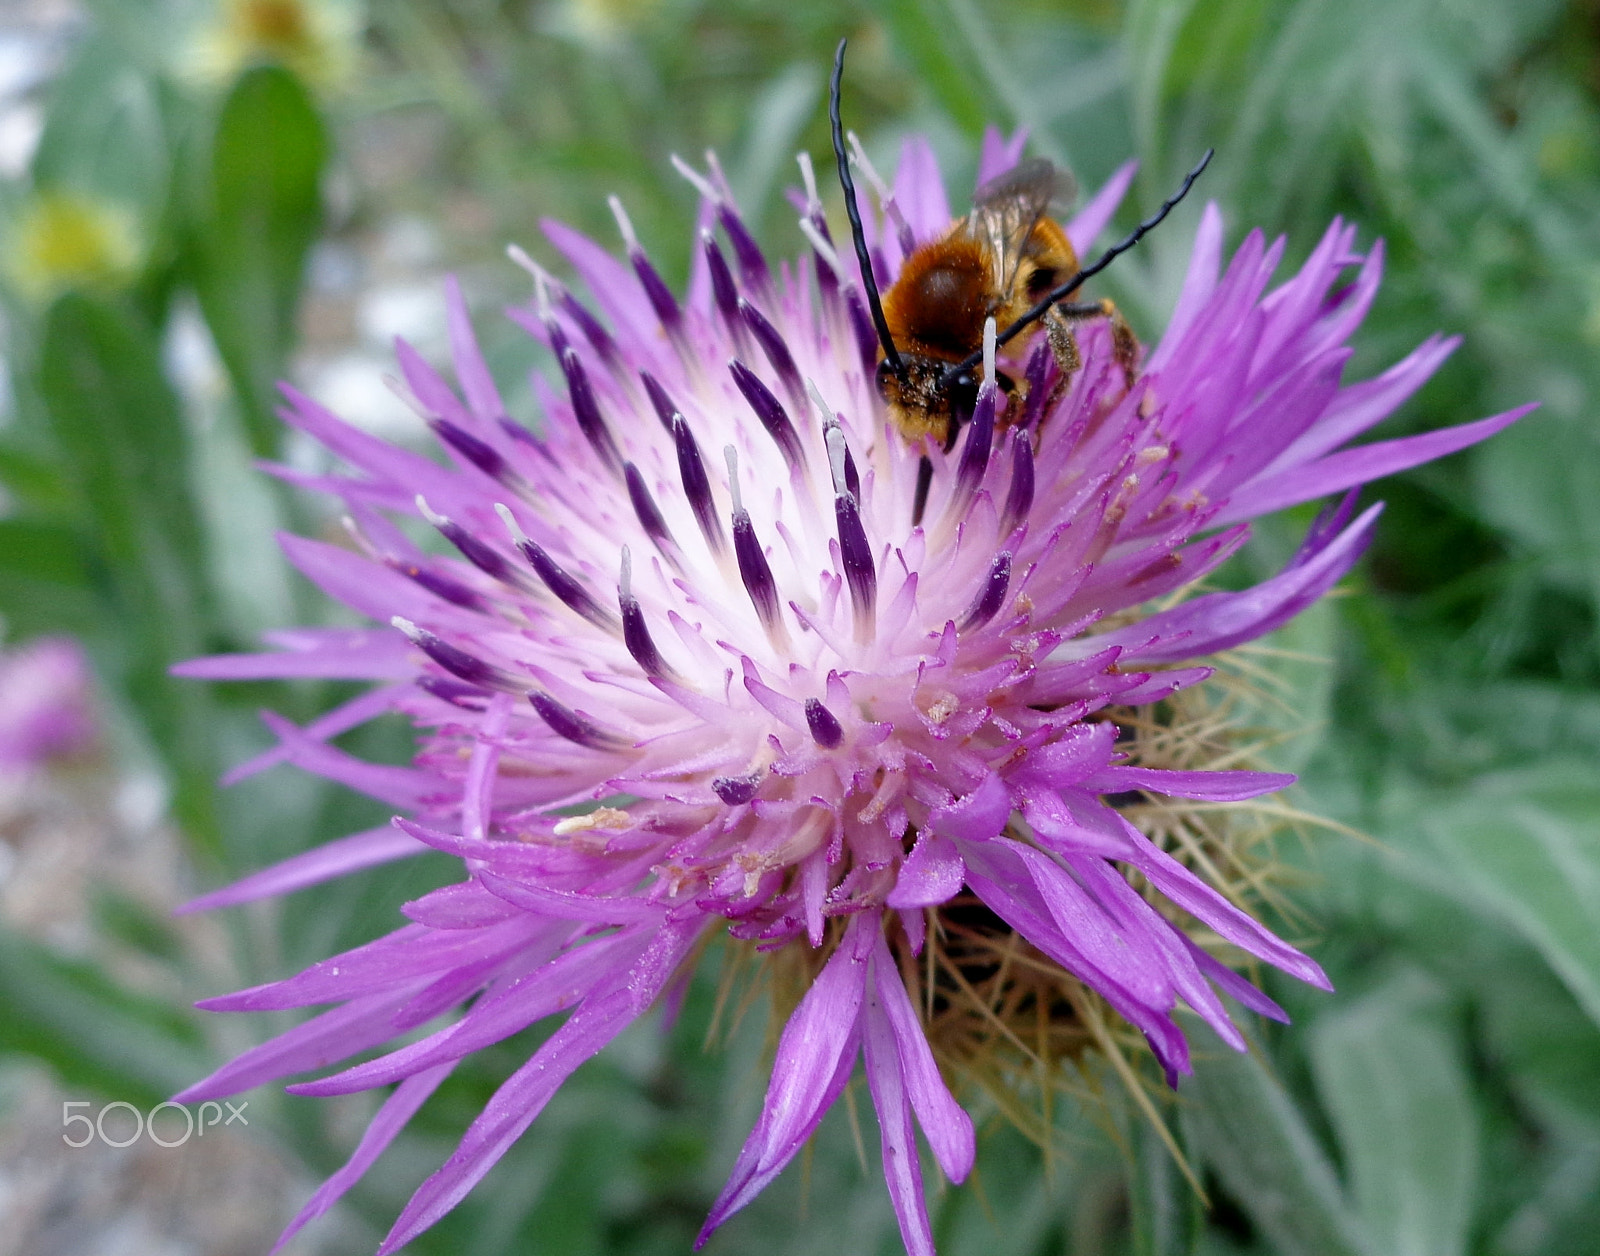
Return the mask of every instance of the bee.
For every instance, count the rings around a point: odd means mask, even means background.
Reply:
[[[1052,202],[1070,199],[1072,180],[1046,159],[1032,159],[985,183],[976,193],[971,213],[951,226],[943,236],[916,249],[905,259],[895,283],[880,298],[887,327],[903,367],[896,371],[885,352],[876,380],[897,430],[911,443],[928,436],[947,448],[975,404],[978,381],[969,370],[951,375],[951,368],[981,349],[985,323],[992,317],[1000,329],[1017,325],[1037,302],[1078,270],[1078,257],[1063,228],[1048,212]],[[1112,319],[1119,360],[1130,373],[1136,348],[1131,331],[1109,302],[1090,305],[1050,305],[1042,320],[1064,381],[1080,366],[1069,322],[1075,318],[1104,314]],[[996,384],[1021,401],[1020,384],[1002,372]]]
[[[846,40],[839,41],[828,102],[833,146],[853,244],[881,354],[876,381],[894,427],[913,446],[932,440],[951,450],[961,425],[975,411],[986,322],[995,319],[998,349],[1042,323],[1059,370],[1058,390],[1080,365],[1071,323],[1085,318],[1105,317],[1111,320],[1114,351],[1130,387],[1138,348],[1132,332],[1111,301],[1075,303],[1066,298],[1136,244],[1182,200],[1213,156],[1210,149],[1159,209],[1089,266],[1083,268],[1063,228],[1048,213],[1051,203],[1066,194],[1069,178],[1042,158],[1024,162],[978,188],[972,211],[939,239],[919,247],[906,258],[893,285],[879,297],[844,143],[840,101]],[[919,468],[912,524],[919,525],[931,486],[932,462],[924,452]],[[1019,383],[997,369],[996,386],[1011,396],[1020,392]]]

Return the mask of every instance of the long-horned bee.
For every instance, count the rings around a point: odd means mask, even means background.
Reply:
[[[893,285],[881,295],[884,318],[903,367],[896,372],[885,355],[877,380],[898,430],[910,441],[927,435],[943,445],[950,441],[974,402],[978,380],[971,377],[947,379],[950,368],[981,347],[985,323],[991,317],[1001,329],[1015,325],[1037,301],[1078,270],[1078,260],[1064,229],[1047,213],[1052,201],[1064,198],[1070,179],[1045,159],[1032,159],[991,180],[977,191],[971,213],[951,226],[941,238],[922,245],[906,258]],[[1077,368],[1076,351],[1065,322],[1071,312],[1052,305],[1043,319],[1064,375]],[[1005,376],[998,383],[1010,392],[1014,383]]]
[[[1063,379],[1080,365],[1070,323],[1087,317],[1110,317],[1117,356],[1131,381],[1137,347],[1131,331],[1110,302],[1075,303],[1065,300],[1157,225],[1186,194],[1213,155],[1209,149],[1172,196],[1152,215],[1085,269],[1063,229],[1048,213],[1051,203],[1065,192],[1067,176],[1040,158],[1022,163],[978,188],[971,213],[954,223],[941,238],[918,247],[906,258],[893,285],[880,298],[856,198],[844,141],[840,102],[846,40],[839,41],[830,91],[832,140],[856,257],[880,348],[877,384],[895,427],[912,445],[930,439],[950,449],[963,422],[975,411],[986,322],[995,320],[997,349],[1043,323]],[[920,523],[931,481],[932,463],[925,453],[920,464],[912,523]],[[995,384],[1008,393],[1016,391],[1017,383],[998,369]]]

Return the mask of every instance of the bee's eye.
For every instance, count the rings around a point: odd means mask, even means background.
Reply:
[[[1050,267],[1039,267],[1030,274],[1026,282],[1026,287],[1029,298],[1036,301],[1042,298],[1057,285],[1057,271]]]

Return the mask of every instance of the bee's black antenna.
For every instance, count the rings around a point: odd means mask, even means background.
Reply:
[[[1045,315],[1051,307],[1071,294],[1084,283],[1108,267],[1112,261],[1135,246],[1151,230],[1158,225],[1187,194],[1214,155],[1214,149],[1208,148],[1196,165],[1189,171],[1178,190],[1164,202],[1155,213],[1143,221],[1125,238],[1107,250],[1090,266],[1077,272],[1062,284],[1053,289],[1035,305],[997,336],[996,346],[1003,346]],[[982,349],[945,370],[944,378],[947,382],[978,365],[982,359]]]
[[[842,77],[847,39],[841,39],[837,49],[831,84],[829,110],[833,145],[855,252],[857,257],[871,315],[888,367],[898,376],[904,375],[904,365],[894,343],[884,315],[867,245],[845,147],[841,114]]]

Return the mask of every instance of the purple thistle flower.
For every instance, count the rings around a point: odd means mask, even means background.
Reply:
[[[0,651],[0,773],[25,773],[49,760],[81,753],[95,743],[98,723],[93,712],[91,671],[81,646],[70,637],[41,637],[13,649]]]
[[[628,262],[555,222],[545,232],[595,297],[598,316],[536,266],[538,301],[510,315],[556,355],[560,382],[534,377],[546,424],[539,438],[507,416],[452,281],[447,292],[456,388],[400,343],[403,385],[451,458],[446,467],[363,434],[290,388],[284,419],[324,443],[354,474],[289,477],[342,498],[363,551],[285,537],[288,558],[321,588],[381,626],[282,632],[274,653],[195,660],[180,672],[215,679],[343,676],[382,684],[303,729],[269,716],[279,744],[232,775],[287,761],[387,801],[412,817],[311,850],[190,904],[208,908],[278,894],[432,847],[461,857],[467,878],[406,905],[404,928],[287,979],[202,1003],[219,1011],[337,1005],[228,1064],[178,1098],[208,1100],[368,1051],[448,1013],[444,1028],[293,1091],[324,1096],[398,1083],[347,1166],[322,1187],[284,1236],[333,1205],[463,1057],[558,1012],[566,1021],[498,1091],[449,1159],[416,1193],[380,1249],[392,1252],[454,1207],[536,1117],[565,1078],[680,982],[698,944],[720,930],[764,953],[790,947],[810,979],[782,1033],[763,1111],[706,1223],[703,1238],[769,1184],[809,1137],[863,1058],[892,1198],[908,1252],[932,1253],[913,1117],[944,1174],[960,1182],[974,1163],[973,1125],[946,1087],[913,986],[923,949],[1001,933],[1059,966],[1061,987],[1092,994],[1142,1033],[1172,1085],[1190,1064],[1173,1009],[1180,1000],[1244,1050],[1218,990],[1273,1018],[1283,1013],[1175,923],[1326,989],[1323,971],[1132,824],[1121,799],[1132,791],[1211,803],[1251,799],[1292,781],[1280,773],[1187,770],[1128,759],[1113,716],[1177,697],[1212,674],[1198,661],[1269,633],[1327,593],[1361,554],[1380,508],[1353,515],[1353,492],[1318,523],[1284,571],[1250,589],[1174,599],[1240,547],[1253,516],[1335,493],[1465,447],[1514,421],[1524,409],[1436,433],[1345,448],[1418,389],[1456,344],[1436,336],[1373,381],[1342,383],[1348,345],[1380,282],[1382,246],[1354,253],[1355,229],[1336,220],[1296,276],[1268,291],[1283,246],[1252,232],[1222,272],[1222,218],[1208,206],[1172,321],[1129,385],[1104,322],[1082,325],[1079,370],[1065,380],[1041,345],[1011,365],[1031,382],[1032,411],[983,390],[976,419],[935,467],[922,527],[910,526],[921,453],[887,426],[853,257],[832,251],[814,192],[802,203],[815,253],[773,268],[759,255],[715,170],[697,183],[733,254],[705,233],[685,300],[664,286],[619,210]],[[886,222],[867,216],[872,255],[892,277],[911,243],[938,237],[952,218],[929,147],[915,139],[905,146]],[[333,736],[390,709],[406,713],[427,739],[411,767],[367,765],[328,744]],[[1134,171],[1126,166],[1066,228],[1080,254],[1107,224]],[[426,518],[460,557],[423,553],[389,519]],[[1010,168],[1021,147],[989,135],[979,178]]]

